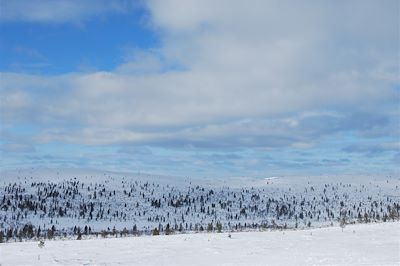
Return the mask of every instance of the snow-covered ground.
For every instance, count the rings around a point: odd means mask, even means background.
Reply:
[[[5,244],[0,244],[0,265],[107,265],[112,264],[133,265],[315,265],[400,265],[400,225],[399,221],[400,199],[400,178],[389,176],[352,176],[276,177],[252,178],[248,177],[208,178],[171,177],[136,173],[121,173],[79,169],[27,169],[0,172],[0,234]],[[39,248],[35,240],[53,237],[58,240],[46,240],[45,248]],[[127,235],[131,237],[101,239],[100,235]],[[161,236],[149,236],[155,227],[159,229]],[[339,225],[343,222],[356,224],[346,226],[343,232]],[[85,240],[80,241],[74,240],[81,232]],[[167,235],[167,228],[181,234]],[[310,228],[310,230],[293,230],[293,228]],[[235,231],[230,239],[227,232]],[[141,238],[131,236],[141,233]],[[216,233],[222,229],[223,233]]]
[[[400,222],[389,223],[349,225],[343,229],[334,227],[307,230],[289,231],[245,232],[233,233],[230,239],[227,233],[219,233],[186,234],[167,236],[153,236],[106,239],[47,241],[43,248],[39,248],[36,242],[28,242],[0,244],[0,265],[168,265],[400,265]]]

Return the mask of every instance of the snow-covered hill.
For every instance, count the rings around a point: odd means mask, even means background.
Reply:
[[[139,174],[106,172],[89,170],[51,169],[32,169],[24,170],[1,172],[0,193],[0,240],[11,242],[26,239],[76,237],[80,235],[127,235],[150,234],[156,230],[159,234],[212,231],[232,231],[278,229],[288,229],[337,225],[341,222],[346,223],[363,223],[398,220],[400,207],[400,183],[398,178],[387,177],[291,177],[255,178],[240,177],[220,179],[196,179]]]
[[[345,227],[343,231],[338,227],[334,227],[305,230],[298,230],[231,233],[231,239],[227,233],[219,233],[186,234],[163,236],[154,236],[83,240],[47,241],[43,248],[39,248],[36,242],[28,242],[0,244],[0,265],[147,265],[400,265],[400,223],[357,224]]]

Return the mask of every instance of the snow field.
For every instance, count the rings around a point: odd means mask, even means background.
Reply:
[[[297,230],[254,232],[244,232],[232,233],[230,239],[227,233],[210,233],[150,236],[104,239],[46,241],[44,248],[39,248],[36,242],[27,242],[0,244],[0,265],[7,265],[400,265],[400,223],[396,222],[389,223],[361,224],[346,226],[343,231],[338,227],[319,228],[307,230]]]

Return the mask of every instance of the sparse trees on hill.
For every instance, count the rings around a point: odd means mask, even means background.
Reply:
[[[199,185],[190,185],[187,190],[176,187],[170,184],[164,185],[148,182],[123,180],[120,185],[115,179],[108,183],[85,183],[76,179],[65,180],[57,183],[49,182],[32,182],[28,179],[23,182],[13,182],[0,187],[0,229],[3,233],[3,241],[18,240],[45,237],[51,238],[72,235],[76,237],[80,235],[123,236],[155,233],[151,228],[157,227],[156,233],[166,235],[191,231],[221,232],[225,229],[240,231],[245,230],[302,228],[330,224],[343,225],[341,219],[345,217],[346,223],[388,221],[394,221],[399,219],[400,204],[397,198],[379,194],[368,193],[368,186],[364,185],[357,186],[340,183],[321,184],[321,186],[308,185],[302,190],[275,190],[271,193],[263,188],[251,188],[235,189],[227,187],[207,189]],[[67,219],[73,221],[82,228],[70,226],[63,223]],[[131,230],[124,228],[129,223],[134,224]],[[92,228],[96,228],[97,232],[92,232]]]

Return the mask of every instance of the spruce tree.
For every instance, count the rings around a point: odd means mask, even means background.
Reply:
[[[77,236],[78,234],[77,239],[77,240],[81,240],[82,238],[81,230],[79,226],[77,230]]]
[[[165,233],[166,235],[170,235],[172,232],[170,228],[169,222],[166,226]]]
[[[48,229],[47,233],[47,237],[50,241],[54,236],[54,232],[50,229]]]
[[[207,231],[210,232],[213,230],[213,224],[211,223],[209,223],[207,227]]]
[[[217,229],[217,232],[220,233],[222,232],[222,224],[219,222],[218,221],[216,225]]]
[[[159,235],[159,230],[156,228],[155,228],[152,233],[153,236]]]

